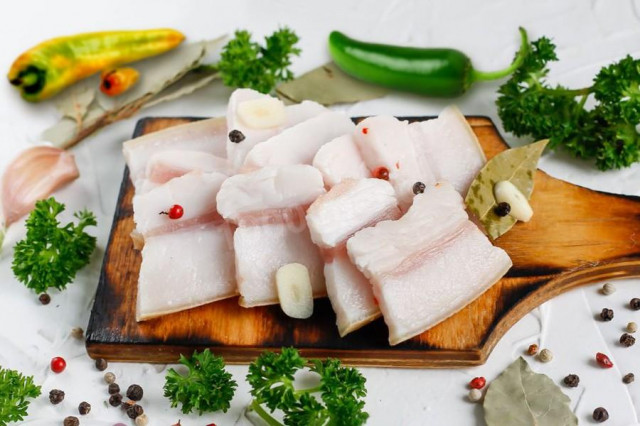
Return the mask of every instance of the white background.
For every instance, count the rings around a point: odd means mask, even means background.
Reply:
[[[587,85],[600,67],[627,54],[640,55],[640,1],[553,1],[497,0],[480,2],[387,0],[374,2],[340,0],[304,1],[80,1],[3,1],[0,13],[0,71],[5,72],[18,54],[40,41],[55,36],[93,30],[174,27],[184,32],[190,40],[208,39],[237,28],[246,28],[261,36],[281,25],[289,25],[300,35],[303,52],[294,65],[295,72],[303,72],[327,61],[326,38],[331,29],[340,29],[358,38],[398,44],[456,47],[468,53],[479,70],[499,69],[509,62],[518,45],[517,26],[525,26],[533,39],[545,34],[555,40],[561,61],[552,67],[552,80],[573,86]],[[640,317],[626,307],[629,299],[640,294],[640,280],[617,282],[618,292],[608,297],[598,294],[596,284],[558,297],[520,320],[498,344],[486,365],[474,369],[436,370],[361,369],[368,379],[367,407],[372,425],[462,425],[483,424],[481,407],[465,401],[468,380],[480,374],[491,380],[533,342],[551,349],[556,357],[549,365],[530,360],[534,369],[546,373],[558,384],[567,373],[577,373],[582,378],[578,389],[564,388],[581,423],[592,424],[591,413],[596,406],[606,406],[611,416],[608,425],[638,425],[637,410],[640,406],[640,383],[623,385],[620,377],[630,371],[640,374],[640,345],[623,349],[617,342],[627,322]],[[12,227],[0,259],[0,365],[34,375],[37,382],[43,385],[43,396],[33,403],[27,425],[59,425],[65,416],[76,413],[78,403],[84,399],[93,405],[91,414],[81,419],[83,425],[109,425],[131,422],[119,410],[106,407],[106,384],[85,353],[83,344],[69,337],[70,328],[87,324],[124,165],[120,144],[131,135],[136,118],[112,126],[73,149],[83,177],[56,195],[70,210],[87,206],[98,215],[98,249],[92,263],[63,294],[53,293],[53,302],[45,307],[14,279],[10,270],[11,246],[22,234],[22,223]],[[138,382],[146,389],[143,404],[153,425],[170,425],[181,419],[184,426],[245,424],[241,411],[249,400],[245,366],[229,367],[240,384],[231,410],[224,415],[184,416],[161,396],[165,367],[142,364],[114,364],[108,369],[116,374],[122,387]],[[33,105],[23,102],[7,82],[0,82],[0,171],[18,151],[39,141],[39,133],[56,121],[57,114],[52,102]],[[556,154],[544,156],[540,167],[554,175],[596,189],[640,195],[640,165],[619,172],[601,173],[589,165]],[[344,108],[351,115],[386,113],[400,115],[437,114],[448,102],[409,95],[394,95]],[[146,115],[184,115],[207,116],[223,114],[229,90],[216,85],[191,96],[147,111]],[[465,114],[488,115],[498,122],[494,103],[498,83],[487,83],[477,86],[456,102]],[[597,350],[610,354],[616,367],[607,371],[594,367],[592,359]],[[53,375],[48,368],[49,360],[57,354],[66,358],[69,367],[62,375]],[[67,392],[64,403],[52,407],[46,395],[55,387]],[[593,319],[604,306],[614,309],[616,318],[608,324]]]

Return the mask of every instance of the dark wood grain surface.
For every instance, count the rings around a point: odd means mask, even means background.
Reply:
[[[180,353],[189,354],[195,349],[210,348],[231,363],[248,363],[263,350],[291,346],[299,348],[304,355],[314,357],[338,357],[350,365],[404,367],[457,367],[483,364],[497,342],[514,323],[529,311],[552,297],[578,285],[616,278],[640,276],[640,198],[596,192],[555,179],[539,170],[535,177],[535,188],[531,201],[535,214],[530,222],[518,225],[496,242],[512,257],[514,265],[507,275],[467,307],[439,325],[408,341],[393,347],[388,344],[388,332],[381,318],[344,338],[339,337],[330,305],[327,299],[316,300],[314,314],[309,320],[295,320],[284,315],[278,306],[247,309],[239,307],[235,298],[139,323],[135,321],[136,289],[141,256],[134,248],[129,235],[133,228],[132,200],[134,189],[125,170],[95,301],[88,328],[86,345],[90,356],[105,358],[112,361],[176,362]],[[485,117],[467,117],[488,158],[508,148],[492,123]],[[134,137],[196,119],[192,118],[148,118],[138,122]]]

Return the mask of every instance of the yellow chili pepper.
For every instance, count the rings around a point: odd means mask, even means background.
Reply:
[[[139,73],[136,69],[128,67],[123,67],[121,68],[116,68],[103,71],[101,75],[101,79],[100,88],[101,92],[109,96],[117,96],[125,92],[136,83],[139,77]]]
[[[178,31],[170,29],[154,29],[148,30],[95,32],[56,38],[43,42],[20,55],[13,63],[8,74],[9,81],[21,91],[22,97],[26,100],[35,102],[49,98],[68,86],[97,72],[160,54],[174,48],[184,40],[184,35]]]

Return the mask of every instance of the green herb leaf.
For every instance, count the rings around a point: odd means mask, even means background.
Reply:
[[[519,357],[497,378],[489,385],[483,404],[487,426],[569,426],[578,424],[578,420],[569,407],[570,400],[548,376],[533,372],[523,358]]]
[[[502,217],[495,214],[494,209],[497,205],[494,195],[494,187],[497,182],[504,181],[511,181],[528,200],[533,190],[535,172],[538,161],[549,140],[544,140],[518,148],[513,148],[500,153],[488,161],[471,184],[465,199],[465,203],[471,212],[479,219],[488,235],[494,240],[508,231],[515,225],[516,219],[509,215]]]
[[[234,395],[237,384],[226,370],[223,358],[213,355],[208,348],[202,352],[194,351],[191,358],[180,355],[180,363],[188,368],[187,376],[182,375],[172,368],[167,373],[164,388],[164,396],[170,399],[172,408],[182,404],[181,410],[185,415],[197,410],[199,415],[209,412],[221,411],[226,412],[230,407],[230,403]]]
[[[88,264],[96,245],[96,238],[84,232],[85,227],[97,225],[94,214],[85,210],[73,214],[78,220],[77,226],[72,223],[61,226],[56,217],[66,208],[52,197],[46,200],[38,201],[34,209],[30,214],[26,222],[27,233],[25,239],[17,243],[15,247],[12,268],[16,278],[37,294],[44,293],[50,288],[62,290],[73,280],[78,270]]]
[[[35,385],[31,376],[24,376],[19,372],[14,370],[4,369],[0,367],[0,426],[4,426],[11,422],[22,421],[26,415],[30,403],[29,399],[38,397],[41,393],[41,387]]]
[[[281,99],[294,103],[299,103],[305,100],[311,100],[327,106],[340,103],[350,103],[378,98],[384,96],[389,92],[387,89],[358,80],[348,75],[338,68],[334,63],[330,62],[306,73],[288,82],[280,84],[276,89],[276,93]]]

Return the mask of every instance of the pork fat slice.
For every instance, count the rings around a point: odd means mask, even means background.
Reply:
[[[384,221],[356,233],[347,243],[348,254],[356,265],[372,283],[374,292],[390,332],[389,341],[394,345],[411,338],[436,325],[469,304],[503,276],[511,266],[511,260],[503,250],[493,246],[482,232],[468,219],[462,198],[449,183],[429,187],[424,193],[416,196],[413,205],[403,217],[395,221]]]
[[[285,107],[285,121],[271,128],[252,128],[246,123],[244,123],[238,113],[239,105],[243,102],[269,98],[276,99],[251,89],[237,89],[232,94],[229,100],[227,114],[227,126],[230,132],[233,130],[239,130],[245,138],[239,142],[232,142],[228,137],[226,141],[226,150],[227,156],[233,171],[237,170],[243,165],[246,155],[255,145],[268,139],[278,134],[283,130],[329,110],[319,104],[311,101],[305,101],[299,104],[289,106]]]
[[[311,240],[304,216],[306,208],[320,195],[325,193],[321,175],[316,169],[308,165],[293,165],[278,167],[268,167],[249,173],[232,176],[223,183],[217,197],[218,210],[225,219],[238,225],[234,235],[236,277],[241,297],[239,303],[246,307],[274,304],[279,303],[275,281],[275,273],[281,266],[291,263],[300,263],[308,268],[314,296],[326,295],[322,270],[323,264],[319,250]]]
[[[163,315],[191,308],[237,295],[234,273],[234,256],[229,227],[206,224],[183,229],[170,233],[147,238],[142,253],[142,262],[139,276],[137,302],[137,320],[142,321]]]
[[[348,179],[333,187],[327,194],[319,197],[309,208],[307,214],[307,221],[313,241],[324,250],[325,256],[324,273],[328,295],[337,318],[337,324],[341,337],[356,330],[380,316],[380,309],[375,301],[370,281],[355,267],[348,257],[345,244],[349,237],[361,229],[383,220],[396,219],[401,216],[393,188],[388,182],[378,179],[366,179],[358,180]]]
[[[248,171],[267,166],[274,166],[298,164],[311,164],[316,153],[324,144],[341,135],[352,132],[355,126],[349,117],[341,113],[328,111],[300,123],[285,130],[281,133],[266,140],[256,145],[247,155],[244,163],[243,170]]]
[[[160,131],[148,134],[128,141],[123,144],[123,151],[129,170],[132,183],[137,187],[144,180],[149,160],[157,153],[168,150],[197,151],[209,153],[221,157],[226,157],[225,144],[227,140],[226,118],[214,118],[176,126]]]
[[[330,188],[335,185],[346,179],[362,179],[370,177],[371,175],[354,141],[352,132],[338,137],[322,146],[315,155],[312,164],[315,167],[321,172],[326,186]]]
[[[148,183],[155,186],[165,183],[174,178],[182,176],[193,171],[199,171],[205,173],[210,173],[214,172],[229,175],[230,171],[229,165],[226,159],[205,152],[173,150],[166,150],[158,153],[152,156],[148,162],[145,175]]]

